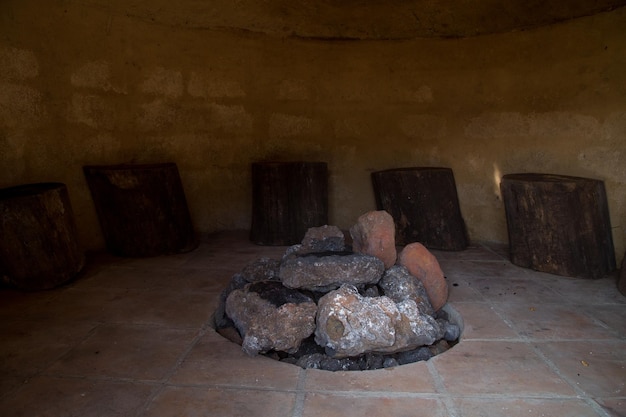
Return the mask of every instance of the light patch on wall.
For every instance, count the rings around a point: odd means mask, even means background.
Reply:
[[[30,87],[21,85],[6,83],[0,83],[0,125],[6,128],[9,128],[21,126],[36,127],[45,115],[45,108],[43,107],[41,93]]]
[[[412,89],[406,90],[402,90],[404,94],[400,95],[407,101],[412,101],[420,103],[429,103],[433,101],[433,96],[432,89],[428,86],[422,85],[418,89],[410,90]]]
[[[252,133],[253,122],[252,116],[245,110],[243,106],[237,105],[234,106],[222,105],[212,103],[209,105],[211,113],[211,118],[217,127],[230,134],[247,135]]]
[[[479,171],[484,167],[485,163],[486,162],[484,158],[474,153],[470,153],[466,155],[465,160],[466,163],[469,168],[470,172],[474,172],[474,173]]]
[[[141,104],[142,113],[137,119],[138,124],[142,130],[151,130],[168,126],[171,126],[174,122],[176,118],[176,109],[166,101],[162,99],[157,99],[149,103]]]
[[[73,94],[68,119],[73,122],[84,124],[90,127],[97,128],[113,128],[115,117],[115,110],[113,106],[106,103],[103,98],[95,95]]]
[[[112,85],[110,79],[111,75],[110,64],[104,61],[93,61],[85,64],[71,74],[71,82],[73,86],[99,89],[105,91],[112,90]]]
[[[527,116],[529,120],[529,130],[528,134],[532,136],[550,138],[548,139],[563,137],[592,139],[601,135],[601,127],[599,122],[595,117],[580,114],[576,114],[568,112],[550,112],[546,113],[538,113]]]
[[[281,82],[278,89],[278,98],[284,100],[306,100],[310,98],[310,94],[309,89],[304,81],[300,80],[286,79]]]
[[[516,149],[500,161],[506,169],[524,172],[550,172],[563,174],[560,171],[561,165],[564,161],[562,157],[557,153],[546,151],[542,149]]]
[[[96,135],[86,138],[79,148],[74,148],[75,158],[73,159],[84,161],[89,161],[89,163],[107,163],[109,162],[114,163],[118,162],[114,159],[120,153],[121,143],[118,137],[116,137],[109,133],[101,132]]]
[[[583,167],[597,173],[605,179],[609,179],[613,181],[620,182],[626,177],[626,155],[624,151],[610,147],[598,147],[588,148],[582,151],[578,155],[578,159]]]
[[[372,118],[366,119],[357,117],[351,117],[335,120],[334,121],[334,130],[336,138],[356,138],[360,139],[372,134],[372,129],[367,123],[372,121]]]
[[[24,80],[36,77],[39,72],[39,67],[37,59],[32,51],[20,49],[4,47],[0,47],[0,78],[7,80]]]
[[[145,93],[155,94],[173,98],[177,98],[181,96],[184,90],[182,73],[178,71],[164,68],[162,67],[157,67],[151,71],[141,85],[141,91]]]
[[[494,161],[493,165],[493,169],[494,193],[499,200],[502,200],[500,185],[502,177],[502,175],[499,166]]]
[[[584,115],[565,112],[553,112],[524,114],[508,112],[489,112],[473,118],[465,128],[465,134],[471,138],[483,138],[504,139],[514,137],[528,137],[545,138],[549,140],[556,140],[564,137],[573,138],[589,138],[598,137],[601,133],[600,124],[596,118]]]
[[[528,117],[519,113],[507,112],[490,112],[471,119],[469,123],[465,128],[465,134],[471,138],[504,138],[514,136],[527,136],[530,130]]]
[[[445,119],[440,117],[424,114],[417,114],[415,115],[410,115],[402,119],[399,124],[399,127],[402,132],[409,137],[420,139],[439,139],[444,137],[447,132],[447,128]]]
[[[196,97],[221,98],[228,98],[243,97],[246,95],[239,82],[221,76],[217,76],[214,74],[201,74],[197,72],[192,72],[187,87],[187,91],[191,96]]]
[[[272,115],[269,122],[269,133],[271,137],[284,137],[307,136],[317,134],[321,132],[321,126],[319,122],[307,117],[276,113]]]

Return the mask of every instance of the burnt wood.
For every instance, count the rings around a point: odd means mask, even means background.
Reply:
[[[602,277],[616,268],[616,263],[607,201],[604,183],[599,180],[577,177],[548,174],[526,173],[504,175],[501,182],[501,189],[505,208],[509,240],[511,262],[519,266],[558,275],[593,279]]]
[[[301,242],[308,228],[322,226],[328,224],[328,175],[327,164],[323,162],[257,162],[251,164],[252,184],[252,216],[250,240],[258,245],[293,245]]]
[[[198,243],[194,230],[176,163],[160,163],[158,164],[131,164],[96,166],[85,166],[83,170],[93,199],[108,250],[113,254],[130,257],[145,257],[188,252],[196,248]]]
[[[419,242],[430,249],[434,249],[456,251],[465,249],[468,245],[468,239],[464,222],[461,213],[453,172],[450,168],[436,167],[408,167],[375,172],[371,174],[377,209],[386,211],[393,217],[396,230],[396,244],[405,245],[414,242]]]
[[[0,194],[0,275],[10,286],[29,291],[50,289],[60,285],[74,278],[84,266],[84,255],[78,243],[76,227],[67,189],[65,185],[60,183],[36,183],[1,189]]]

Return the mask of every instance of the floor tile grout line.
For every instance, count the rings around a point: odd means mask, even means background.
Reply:
[[[510,261],[511,260],[506,257],[505,257],[500,253],[499,253],[494,249],[487,244],[485,243],[479,242],[481,243],[477,243],[477,246],[484,248],[484,249],[493,254],[503,259],[504,260]],[[507,250],[508,252],[508,248],[507,246]]]
[[[610,343],[625,343],[626,339],[616,337],[596,338],[535,338],[520,336],[507,338],[508,337],[494,338],[481,338],[477,337],[471,338],[462,338],[463,341],[480,342],[501,342],[524,343],[555,343],[578,342],[587,342]]]
[[[306,383],[307,373],[306,369],[301,368],[298,374],[298,378],[296,388],[296,395],[292,417],[302,417],[304,410],[306,395]]]
[[[550,369],[554,372],[564,381],[574,389],[574,391],[578,393],[580,397],[580,399],[589,405],[599,416],[606,417],[611,417],[595,400],[582,389],[575,384],[572,380],[562,373],[556,364],[547,357],[538,347],[531,343],[528,343],[537,356],[543,360]]]
[[[50,363],[46,368],[41,370],[38,374],[42,374],[47,372],[56,363],[63,360],[64,358],[68,356],[78,347],[90,338],[99,328],[103,326],[104,323],[100,322],[90,322],[93,326],[85,335],[85,336],[75,343],[64,353],[60,355],[56,358],[50,362]]]
[[[0,399],[15,391],[32,379],[42,376],[55,376],[49,372],[50,368],[54,366],[55,364],[71,354],[75,349],[93,335],[97,328],[101,326],[103,323],[93,322],[93,326],[90,330],[86,332],[85,336],[80,339],[71,345],[69,345],[67,350],[48,362],[47,366],[25,375],[16,375],[16,378],[21,379],[22,383],[16,385],[6,392],[0,394]]]
[[[174,365],[170,370],[159,382],[157,388],[153,390],[141,407],[139,407],[136,415],[139,417],[145,415],[148,409],[153,402],[163,391],[168,385],[167,383],[176,372],[192,350],[200,340],[207,332],[210,328],[210,323],[211,318],[200,327],[196,335],[192,341],[182,353],[178,357]]]
[[[542,362],[563,381],[572,388],[579,398],[592,408],[599,416],[606,417],[610,417],[610,415],[604,411],[600,405],[596,402],[584,391],[562,373],[556,364],[552,361],[536,346],[539,342],[526,336],[501,312],[494,308],[495,313],[516,332]],[[552,339],[547,341],[552,342]]]
[[[552,339],[545,339],[547,340],[531,338],[525,335],[504,314],[492,305],[492,309],[498,317],[506,323],[515,333],[519,335],[523,342],[525,342],[540,360],[564,382],[572,388],[577,393],[577,397],[591,407],[599,416],[606,417],[610,417],[598,403],[572,381],[563,374],[556,364],[549,359],[539,348],[536,344],[556,341]],[[598,339],[601,341],[610,342],[617,342],[612,338],[606,339]],[[588,339],[582,339],[576,341],[591,341]]]
[[[426,361],[426,365],[433,380],[435,385],[435,388],[440,395],[441,393],[441,399],[444,405],[448,417],[456,417],[460,415],[455,405],[453,400],[450,396],[447,390],[443,379],[436,368],[434,362],[430,360]]]
[[[580,395],[552,394],[543,394],[535,393],[531,394],[515,393],[505,393],[501,394],[493,393],[481,393],[453,394],[448,392],[444,393],[435,392],[431,393],[423,392],[423,393],[403,391],[405,392],[391,391],[348,391],[326,390],[309,390],[308,393],[314,393],[347,397],[380,398],[380,397],[389,398],[407,398],[430,399],[460,398],[467,399],[511,400],[516,400],[520,399],[531,400],[581,400]],[[614,397],[618,399],[623,397]]]
[[[146,385],[155,386],[159,386],[163,384],[162,380],[141,379],[129,377],[97,375],[81,374],[73,374],[51,373],[45,372],[37,376],[73,380],[82,380],[96,382],[109,382],[124,383]]]

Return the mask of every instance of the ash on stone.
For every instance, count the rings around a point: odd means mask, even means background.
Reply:
[[[376,284],[380,279],[384,270],[384,263],[379,259],[370,255],[352,253],[348,255],[313,256],[311,255],[285,260],[281,263],[279,277],[283,284],[289,288],[304,289],[315,291],[327,291],[339,288],[343,284],[347,283],[359,286],[370,284]]]
[[[301,244],[290,246],[280,260],[262,258],[246,266],[239,274],[235,274],[222,294],[215,315],[216,330],[232,341],[241,344],[243,350],[250,355],[260,354],[305,368],[312,368],[332,371],[363,370],[391,367],[428,359],[447,350],[458,342],[461,334],[460,316],[455,312],[450,316],[442,303],[447,298],[446,287],[438,280],[430,279],[433,274],[424,274],[419,270],[421,259],[438,268],[433,256],[423,250],[404,253],[397,265],[389,265],[389,252],[354,253],[344,243],[342,231],[332,225],[309,229]],[[361,247],[374,247],[380,236],[394,236],[393,222],[365,222],[360,219]],[[434,308],[429,293],[437,297],[438,308]],[[412,270],[420,272],[420,276],[413,275]],[[380,218],[385,213],[372,213]]]
[[[263,283],[247,284],[244,288],[234,290],[228,295],[225,305],[226,314],[230,317],[243,340],[242,349],[251,356],[273,350],[281,350],[289,353],[297,351],[302,341],[311,335],[315,330],[315,316],[317,309],[315,302],[301,293],[284,287],[280,290],[276,289],[276,282],[267,281]],[[270,295],[271,301],[263,297],[259,294]],[[254,285],[260,293],[252,290]],[[268,289],[258,288],[266,285]],[[286,301],[281,304],[277,301]]]

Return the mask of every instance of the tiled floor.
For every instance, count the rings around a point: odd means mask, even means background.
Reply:
[[[554,276],[512,266],[502,248],[473,247],[461,252],[435,252],[450,283],[450,303],[463,317],[465,329],[460,343],[449,351],[428,361],[382,370],[362,372],[333,372],[303,369],[261,357],[249,358],[234,344],[215,334],[210,324],[219,293],[232,274],[259,257],[281,257],[284,247],[264,247],[251,244],[244,233],[230,232],[210,236],[194,251],[187,254],[147,259],[122,259],[103,254],[92,257],[84,274],[72,284],[51,291],[26,293],[0,289],[0,416],[210,416],[317,417],[342,416],[626,416],[626,298],[616,290],[616,275],[595,281]]]

